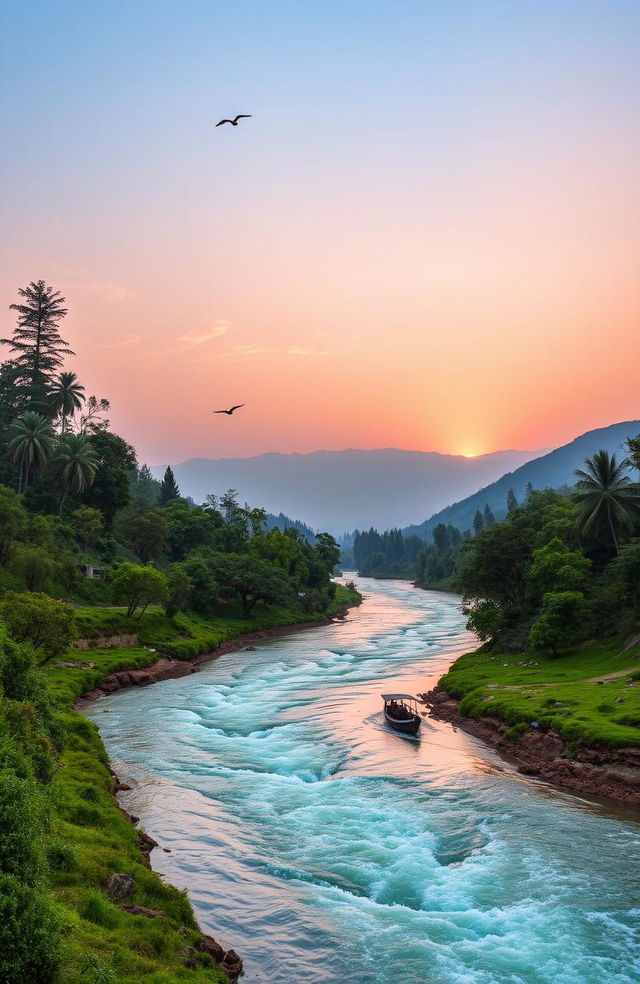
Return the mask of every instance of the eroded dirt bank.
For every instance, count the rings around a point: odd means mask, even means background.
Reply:
[[[471,718],[460,715],[456,698],[444,691],[433,690],[419,696],[429,710],[429,716],[449,723],[486,742],[516,764],[521,773],[538,777],[565,789],[600,799],[607,799],[626,806],[640,809],[640,748],[611,748],[576,742],[570,749],[559,734],[550,729],[530,727],[516,742],[506,737],[510,727],[498,717]]]
[[[227,653],[251,647],[252,644],[268,638],[321,627],[344,618],[350,608],[357,607],[357,603],[346,606],[342,613],[330,619],[305,622],[275,627],[242,634],[233,639],[223,643],[213,651],[185,660],[176,659],[162,655],[150,666],[138,669],[116,671],[103,677],[95,688],[83,694],[75,704],[76,709],[80,709],[95,700],[123,689],[136,686],[147,686],[165,680],[178,678],[195,673],[199,666]]]

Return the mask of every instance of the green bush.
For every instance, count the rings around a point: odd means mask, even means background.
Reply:
[[[0,874],[0,984],[53,984],[60,961],[60,930],[58,918],[50,899],[39,891],[21,883],[14,875]]]
[[[76,851],[72,845],[64,841],[58,839],[50,843],[46,848],[46,856],[50,868],[59,871],[64,871],[69,872],[75,870],[78,865],[78,856]]]

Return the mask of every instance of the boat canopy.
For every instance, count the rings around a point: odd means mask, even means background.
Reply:
[[[384,701],[397,700],[415,700],[414,696],[408,694],[395,693],[391,694],[382,694],[381,696]]]

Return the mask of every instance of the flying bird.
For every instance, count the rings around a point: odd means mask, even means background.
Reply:
[[[216,127],[226,123],[230,123],[233,127],[238,125],[238,120],[244,118],[250,118],[252,114],[239,114],[233,119],[223,119],[219,121],[216,125]]]
[[[224,409],[212,412],[215,414],[221,414],[233,415],[234,411],[245,405],[243,404],[233,406],[229,409]]]

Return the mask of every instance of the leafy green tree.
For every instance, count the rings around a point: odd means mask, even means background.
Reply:
[[[527,588],[534,599],[540,599],[549,592],[585,591],[592,564],[590,560],[580,551],[569,548],[558,538],[553,538],[549,542],[533,551],[532,560],[527,572]]]
[[[473,527],[475,535],[478,536],[484,529],[484,521],[483,516],[480,510],[476,510],[473,520]]]
[[[127,505],[130,499],[130,476],[137,464],[134,449],[125,441],[117,435],[105,430],[96,430],[89,438],[98,460],[98,465],[93,485],[83,494],[84,504],[98,508],[103,515],[106,529],[110,531],[116,511]]]
[[[168,593],[165,603],[165,611],[168,616],[172,617],[184,608],[186,608],[191,598],[194,587],[194,580],[189,576],[188,569],[184,563],[178,563],[171,566],[167,571]]]
[[[159,503],[162,506],[180,497],[180,492],[173,472],[170,466],[167,466],[160,488]]]
[[[323,569],[327,575],[332,574],[333,570],[339,565],[341,553],[340,546],[332,535],[326,532],[317,533],[316,542],[313,548],[318,559]]]
[[[28,591],[35,592],[45,590],[50,581],[54,567],[53,560],[48,551],[41,547],[30,545],[19,544],[16,548],[9,564],[11,572],[23,582]]]
[[[47,404],[47,389],[55,371],[62,365],[64,356],[74,354],[59,332],[59,323],[66,316],[65,299],[60,292],[48,287],[42,279],[18,290],[25,303],[10,304],[10,309],[18,312],[18,322],[11,338],[0,339],[0,343],[10,346],[11,353],[15,356],[14,363],[18,372],[15,380],[25,388],[30,400],[39,409],[45,412]]]
[[[103,531],[104,527],[104,522],[102,514],[99,510],[89,506],[81,506],[73,512],[72,517],[74,529],[79,541],[85,549],[90,549],[95,545],[96,541]]]
[[[67,419],[82,407],[85,399],[84,388],[79,382],[77,376],[74,372],[67,371],[59,374],[50,386],[48,393],[49,399],[54,415],[60,417],[61,423],[61,433],[65,434],[67,427]]]
[[[499,604],[520,605],[524,597],[525,575],[531,558],[533,542],[533,531],[525,525],[506,522],[498,524],[465,545],[461,555],[458,583],[464,599],[475,601],[482,600],[493,601]]]
[[[583,594],[577,591],[550,592],[544,596],[542,610],[531,628],[529,639],[532,650],[547,650],[555,657],[560,650],[568,648],[584,634],[585,602]]]
[[[81,494],[92,485],[95,479],[99,462],[98,455],[89,438],[83,434],[64,434],[58,442],[52,462],[52,468],[62,490],[60,505],[61,512],[67,494]]]
[[[628,458],[618,462],[615,455],[605,450],[600,450],[590,459],[586,459],[585,468],[575,471],[578,480],[575,493],[579,509],[579,521],[582,532],[586,539],[601,532],[609,538],[615,554],[619,553],[621,536],[633,529],[633,519],[640,506],[640,485],[633,483],[625,471],[632,465]]]
[[[140,559],[144,565],[157,559],[164,549],[167,542],[169,531],[169,524],[162,510],[158,508],[149,509],[143,504],[139,505],[133,504],[120,512],[115,523],[115,533]]]
[[[140,607],[139,619],[143,616],[148,605],[155,602],[161,604],[165,603],[168,593],[167,577],[152,567],[136,565],[125,561],[117,567],[112,577],[112,591],[114,600],[127,606],[127,616],[131,618]]]
[[[291,585],[285,575],[263,560],[249,556],[229,553],[231,554],[213,554],[208,564],[211,573],[223,592],[229,592],[240,600],[243,617],[249,618],[256,603],[261,601],[267,604],[283,604],[293,599]]]
[[[0,485],[0,564],[6,564],[9,558],[12,545],[16,540],[24,535],[27,525],[27,514],[20,496],[12,489]]]
[[[12,423],[9,429],[9,441],[8,450],[12,461],[19,463],[19,476],[18,491],[22,492],[28,488],[30,476],[41,471],[45,467],[51,456],[54,445],[54,440],[49,421],[40,414],[34,411],[26,411],[23,415]]]
[[[0,619],[4,622],[11,637],[18,642],[29,642],[39,654],[38,664],[43,665],[51,660],[60,658],[77,635],[73,610],[69,605],[40,592],[24,593],[8,592],[0,600]]]
[[[509,488],[507,495],[507,513],[510,514],[520,507],[516,496],[514,492],[513,488]]]
[[[207,614],[211,612],[219,586],[214,578],[207,561],[210,556],[210,551],[200,551],[190,554],[182,564],[172,566],[181,566],[192,585],[189,597],[189,603],[194,610],[202,614]]]
[[[467,618],[467,628],[476,634],[482,643],[497,639],[505,626],[504,609],[494,601],[477,601],[463,606],[463,612]]]
[[[222,531],[225,522],[217,511],[191,506],[185,499],[179,498],[171,501],[162,507],[162,513],[168,525],[168,534],[167,547],[171,560],[178,561],[185,559],[193,551],[203,547],[216,546],[216,531]]]

